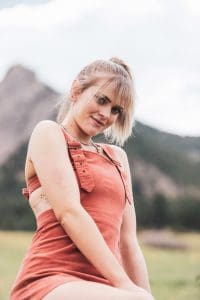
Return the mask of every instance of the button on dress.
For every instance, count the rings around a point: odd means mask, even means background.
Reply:
[[[32,241],[23,259],[19,270],[10,294],[10,300],[37,300],[41,299],[56,287],[71,281],[84,280],[112,285],[94,266],[81,252],[70,238],[56,218],[53,209],[49,209],[37,215],[36,220],[37,228],[33,236]],[[115,151],[108,144],[101,144],[106,157],[101,154],[82,149],[80,143],[76,141],[61,127],[61,129],[64,135],[70,158],[79,186],[81,204],[88,213],[93,219],[107,244],[115,257],[122,265],[119,247],[120,234],[120,230],[124,208],[127,200],[132,205],[132,200],[129,193],[126,175],[122,165],[116,158]],[[28,180],[27,187],[22,189],[23,196],[27,199],[34,190],[41,186],[39,179],[36,175]],[[71,298],[66,295],[66,300]]]

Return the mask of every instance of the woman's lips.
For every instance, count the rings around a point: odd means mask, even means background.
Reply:
[[[95,124],[96,126],[97,124],[99,128],[99,126],[104,126],[104,124],[98,120],[92,117],[91,117]]]

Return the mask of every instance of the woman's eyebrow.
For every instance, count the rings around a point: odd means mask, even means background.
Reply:
[[[112,102],[106,95],[102,94],[103,97],[111,103]]]

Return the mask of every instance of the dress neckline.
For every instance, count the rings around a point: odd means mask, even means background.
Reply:
[[[103,150],[104,155],[100,154],[100,153],[89,150],[86,150],[82,148],[80,149],[85,153],[94,154],[98,156],[103,158],[105,160],[111,163],[112,163],[112,160],[111,159],[105,150],[104,145],[101,145],[101,146]]]
[[[63,129],[65,134],[70,140],[70,142],[75,142],[79,144],[80,145],[80,149],[85,153],[91,153],[101,157],[106,160],[110,162],[112,162],[112,160],[108,153],[107,152],[105,148],[105,145],[100,143],[92,142],[102,148],[104,155],[100,154],[102,153],[96,152],[95,152],[91,150],[84,149],[81,143],[81,142],[76,139],[68,132],[67,131],[63,125],[61,124],[59,124],[62,129]],[[68,141],[67,137],[66,140]]]

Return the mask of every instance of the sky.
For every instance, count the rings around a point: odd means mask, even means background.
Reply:
[[[10,67],[16,64],[20,64],[35,71],[38,79],[54,88],[59,92],[64,93],[68,91],[73,80],[80,70],[87,64],[97,59],[108,59],[113,56],[121,58],[130,66],[133,75],[136,94],[135,105],[135,119],[145,124],[167,132],[185,136],[200,136],[200,86],[199,82],[200,74],[200,0],[194,0],[100,0],[86,0],[18,1],[0,1],[0,80],[2,80]]]

